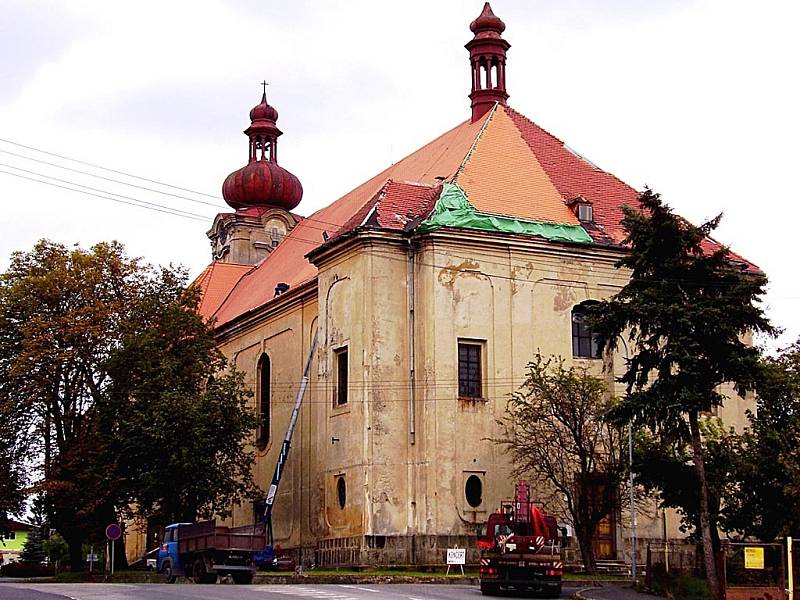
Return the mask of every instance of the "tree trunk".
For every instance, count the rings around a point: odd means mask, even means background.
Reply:
[[[82,546],[83,540],[81,536],[73,534],[67,537],[65,534],[64,538],[68,545],[70,558],[70,568],[71,572],[82,572],[85,568],[85,563]]]
[[[575,534],[577,538],[582,559],[586,573],[592,575],[596,574],[596,564],[592,542],[593,532],[593,528],[587,525],[587,521],[579,519],[575,519]]]
[[[717,572],[712,532],[709,512],[708,491],[704,460],[704,455],[699,427],[697,411],[691,411],[689,414],[694,462],[699,485],[699,512],[701,535],[707,581],[713,597],[721,600],[721,588]]]
[[[125,536],[123,536],[114,542],[112,542],[114,545],[114,567],[115,571],[120,571],[128,568],[128,564],[126,555],[125,540]]]

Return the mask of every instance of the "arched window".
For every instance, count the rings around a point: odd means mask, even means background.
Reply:
[[[270,392],[270,360],[267,354],[262,354],[258,363],[258,412],[259,424],[257,438],[258,445],[265,446],[270,438],[270,403],[271,399]]]
[[[573,307],[571,320],[572,324],[572,349],[573,357],[582,358],[600,358],[599,349],[595,335],[590,329],[587,316],[588,308],[597,302],[588,301]]]
[[[346,504],[347,497],[346,488],[346,484],[344,475],[342,475],[337,477],[336,485],[337,491],[337,498],[340,509],[344,509]]]

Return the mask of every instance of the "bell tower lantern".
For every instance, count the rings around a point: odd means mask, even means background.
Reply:
[[[248,139],[248,161],[246,165],[228,175],[223,184],[222,191],[224,200],[236,212],[219,214],[207,234],[211,242],[213,260],[241,264],[256,264],[274,250],[299,220],[291,211],[301,202],[303,192],[302,185],[297,177],[278,164],[277,144],[282,132],[277,128],[278,111],[268,103],[266,96],[266,82],[261,82],[264,88],[261,100],[250,112],[250,125],[244,132]]]
[[[470,55],[472,80],[470,96],[473,122],[478,121],[496,102],[505,105],[509,95],[506,90],[506,53],[511,45],[500,36],[505,29],[503,21],[494,14],[489,3],[486,2],[480,15],[469,25],[474,37],[465,46]]]

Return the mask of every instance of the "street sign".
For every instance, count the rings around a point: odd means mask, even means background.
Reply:
[[[464,568],[466,555],[466,550],[455,547],[457,548],[447,549],[447,570],[446,574],[449,575],[450,571],[452,565],[458,565],[463,576],[464,572]]]
[[[106,537],[110,540],[114,541],[120,538],[122,533],[121,528],[119,524],[115,523],[108,525],[105,531]]]
[[[86,561],[89,562],[99,562],[99,558],[97,554],[87,554],[86,557]]]
[[[453,549],[447,549],[447,565],[464,565],[466,556],[466,549],[460,549],[457,548]]]

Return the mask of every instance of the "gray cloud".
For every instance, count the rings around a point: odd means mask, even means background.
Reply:
[[[40,65],[58,57],[64,49],[76,40],[86,36],[92,27],[88,22],[79,20],[59,6],[48,2],[44,8],[41,3],[19,0],[4,0],[0,22],[0,80],[0,103],[4,103],[13,99],[27,80],[33,75]]]

